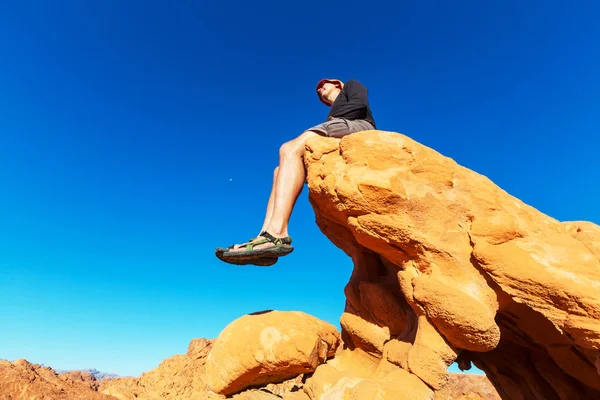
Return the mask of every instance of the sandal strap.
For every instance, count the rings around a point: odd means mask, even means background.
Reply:
[[[251,251],[255,248],[253,247],[256,246],[263,244],[268,243],[270,242],[266,239],[264,238],[260,239],[257,239],[246,244],[246,249],[247,251]]]
[[[264,234],[268,232],[264,231],[260,232],[257,236],[252,238],[245,243],[250,243],[256,241],[261,239],[258,239],[258,236],[264,236]]]
[[[246,242],[242,243],[243,246],[244,244],[247,246],[251,243],[255,242],[255,241],[259,240],[258,237],[259,236],[263,236],[264,233],[266,233],[266,231],[261,231],[257,237],[254,237],[250,239]],[[236,245],[237,244],[233,244],[228,247],[229,249],[233,249]]]
[[[271,243],[277,246],[290,245],[292,241],[291,237],[277,238],[265,231],[260,234],[264,237],[260,239],[256,239],[251,241],[246,244],[246,251],[253,251],[254,247],[262,244]]]
[[[291,237],[288,236],[283,238],[278,238],[265,231],[265,232],[261,233],[262,236],[268,240],[268,241],[277,245],[289,245],[293,242],[292,241]]]

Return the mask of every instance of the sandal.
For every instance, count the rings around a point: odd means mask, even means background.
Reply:
[[[222,254],[224,261],[226,260],[247,261],[253,262],[256,260],[267,257],[280,257],[290,254],[294,249],[291,245],[292,241],[291,237],[277,238],[267,232],[263,232],[259,235],[264,237],[260,239],[256,239],[246,243],[246,249],[242,251],[230,251],[229,249]],[[254,247],[265,243],[270,243],[274,245],[272,246],[260,249],[254,249]]]
[[[274,265],[278,261],[278,257],[261,257],[257,259],[245,260],[231,259],[231,257],[228,259],[224,259],[223,254],[229,250],[234,248],[235,244],[225,248],[216,248],[215,253],[216,257],[225,262],[236,265],[244,265],[269,266]],[[251,242],[257,239],[256,237],[249,240],[246,245]],[[262,235],[267,232],[261,232],[260,235]]]

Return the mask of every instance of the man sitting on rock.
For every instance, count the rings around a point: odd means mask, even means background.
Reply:
[[[280,256],[284,256],[292,252],[291,239],[288,233],[288,225],[292,210],[306,180],[306,172],[303,158],[307,139],[317,135],[339,138],[360,131],[377,129],[368,103],[368,92],[364,85],[355,80],[348,80],[346,84],[336,79],[323,79],[317,85],[316,89],[319,99],[331,108],[326,121],[307,130],[296,138],[283,144],[280,149],[280,161],[274,172],[273,184],[267,207],[265,220],[258,236],[245,243],[224,248],[216,248],[216,254],[219,259],[232,264],[241,265],[249,264],[266,266],[275,264]]]

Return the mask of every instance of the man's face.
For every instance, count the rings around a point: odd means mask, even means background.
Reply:
[[[336,85],[330,82],[326,82],[319,88],[318,92],[321,98],[327,102],[329,101],[326,98],[330,93],[338,88]]]

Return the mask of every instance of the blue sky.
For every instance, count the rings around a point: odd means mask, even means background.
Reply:
[[[305,189],[292,216],[290,231],[297,249],[273,268],[238,268],[217,261],[213,248],[250,239],[260,227],[280,144],[325,119],[328,110],[315,96],[314,85],[323,77],[360,80],[369,88],[372,111],[380,129],[404,133],[486,176],[513,195],[559,220],[588,220],[600,224],[598,151],[600,122],[600,26],[597,22],[600,3],[589,1],[570,3],[551,1],[503,2],[340,2],[208,2],[108,1],[13,2],[0,5],[0,187],[0,316],[0,358],[27,360],[61,369],[88,368],[132,376],[156,367],[163,359],[184,352],[193,337],[214,337],[230,322],[248,312],[270,309],[305,311],[337,325],[344,306],[343,288],[352,270],[352,262],[317,229]]]

